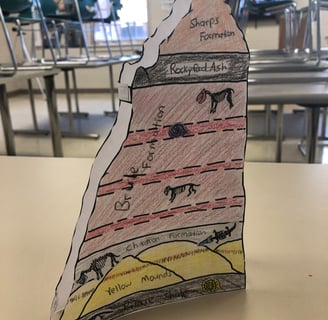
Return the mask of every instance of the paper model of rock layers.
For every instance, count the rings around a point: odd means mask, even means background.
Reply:
[[[65,270],[58,285],[52,311],[52,319],[70,320],[75,319],[113,319],[138,310],[200,296],[245,288],[245,274],[242,232],[244,223],[245,195],[243,183],[244,154],[246,139],[247,76],[249,55],[246,43],[230,12],[230,8],[221,0],[176,0],[170,15],[145,43],[143,56],[137,63],[124,65],[120,79],[121,86],[120,107],[116,124],[95,159]]]

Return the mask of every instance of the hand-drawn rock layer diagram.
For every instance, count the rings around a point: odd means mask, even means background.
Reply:
[[[171,15],[187,8],[170,33],[156,49],[156,61],[150,65],[141,63],[146,57],[146,48],[137,68],[130,87],[130,92],[120,110],[130,104],[131,110],[126,133],[118,152],[106,165],[97,184],[96,193],[79,246],[77,258],[74,262],[71,285],[65,301],[65,306],[61,306],[60,295],[65,295],[61,282],[57,289],[58,300],[55,304],[62,320],[83,319],[113,319],[128,313],[149,307],[218,292],[236,290],[245,287],[244,257],[242,235],[244,219],[245,195],[243,184],[244,155],[246,134],[247,75],[249,58],[247,46],[242,35],[230,13],[230,8],[220,0],[181,0],[175,2]],[[65,270],[62,283],[69,271]],[[80,223],[75,234],[79,233]]]

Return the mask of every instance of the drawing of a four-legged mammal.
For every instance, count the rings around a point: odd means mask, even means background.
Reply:
[[[188,195],[186,196],[190,196],[192,193],[196,193],[196,187],[201,186],[196,184],[190,183],[188,183],[186,184],[174,187],[168,186],[164,189],[164,193],[167,197],[171,192],[170,197],[170,202],[172,203],[175,199],[177,195],[182,193],[188,190]]]
[[[229,108],[231,109],[234,105],[232,99],[232,94],[235,91],[231,88],[227,88],[223,90],[216,92],[213,93],[205,89],[202,90],[198,95],[196,99],[199,104],[202,104],[206,99],[207,95],[209,95],[211,99],[211,102],[210,113],[215,113],[217,109],[218,104],[225,99],[226,99],[229,104]]]
[[[92,261],[89,268],[85,270],[81,271],[80,278],[76,281],[81,285],[85,284],[88,278],[87,273],[94,271],[96,274],[97,280],[100,280],[103,276],[102,270],[105,266],[108,257],[109,258],[111,259],[111,264],[112,268],[119,262],[115,259],[119,257],[111,252],[110,252],[93,260]]]

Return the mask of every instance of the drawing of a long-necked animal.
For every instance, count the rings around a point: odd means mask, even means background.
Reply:
[[[89,268],[85,270],[81,271],[80,278],[76,281],[81,285],[85,284],[88,278],[87,273],[94,271],[96,274],[97,280],[99,280],[104,276],[102,272],[102,270],[105,266],[107,259],[110,258],[111,260],[111,264],[112,268],[119,262],[115,259],[119,257],[111,252],[110,252],[93,260],[92,261]]]
[[[230,228],[226,226],[225,229],[226,230],[221,230],[219,231],[213,230],[214,235],[211,235],[207,238],[199,243],[199,245],[203,246],[203,245],[211,243],[215,241],[216,241],[217,245],[221,239],[222,241],[228,237],[232,237],[231,236],[232,231],[236,228],[236,223],[234,223],[234,225]]]
[[[190,183],[188,183],[186,184],[174,187],[168,186],[164,189],[164,193],[167,197],[168,196],[170,192],[170,202],[172,203],[175,199],[177,195],[182,193],[188,190],[188,192],[187,196],[189,196],[192,194],[197,192],[196,187],[201,186],[196,184]]]
[[[203,89],[198,95],[196,99],[199,104],[201,104],[205,102],[207,96],[209,96],[211,99],[210,113],[215,113],[217,109],[218,104],[224,100],[225,98],[229,105],[230,110],[234,105],[232,99],[232,94],[235,91],[231,88],[227,88],[225,89],[214,93],[209,91],[210,90]]]

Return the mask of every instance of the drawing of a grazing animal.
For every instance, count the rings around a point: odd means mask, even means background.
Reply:
[[[224,100],[225,98],[229,104],[229,106],[230,110],[234,105],[232,101],[232,93],[235,91],[231,88],[227,88],[223,90],[218,92],[213,93],[205,89],[202,90],[198,95],[196,99],[199,104],[201,104],[205,102],[207,95],[209,95],[211,99],[211,102],[210,113],[215,113],[217,109],[218,104]]]
[[[119,257],[120,256],[117,256],[111,252],[109,252],[104,255],[97,258],[92,261],[89,268],[85,270],[82,271],[78,280],[76,282],[82,285],[85,284],[88,278],[87,273],[94,271],[96,274],[97,280],[100,280],[103,276],[102,270],[106,264],[107,258],[111,258],[111,267],[115,267],[113,266],[119,262],[115,259]]]
[[[188,195],[186,196],[190,196],[192,193],[196,193],[196,187],[201,186],[196,184],[190,183],[188,183],[183,185],[175,187],[168,186],[164,189],[164,193],[167,197],[171,192],[170,199],[171,204],[175,199],[177,195],[182,193],[188,190]]]

